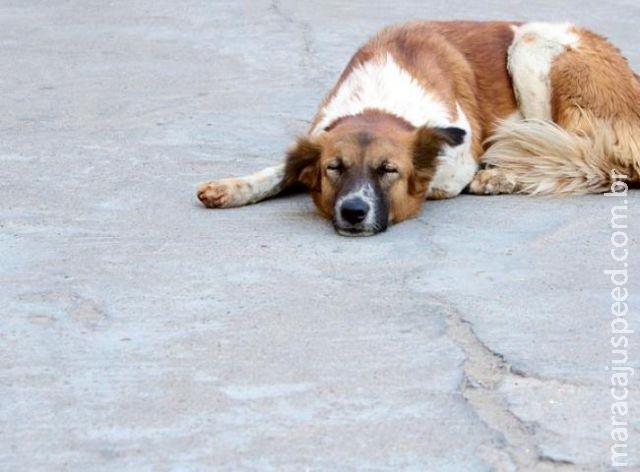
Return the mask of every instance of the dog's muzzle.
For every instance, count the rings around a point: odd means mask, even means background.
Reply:
[[[338,200],[334,213],[334,227],[339,234],[346,236],[369,236],[385,230],[387,227],[388,212],[387,207],[381,199],[377,198],[367,198],[367,196],[357,195],[349,195]]]

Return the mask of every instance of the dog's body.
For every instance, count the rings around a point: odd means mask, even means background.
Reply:
[[[467,188],[472,194],[521,193],[549,194],[602,192],[623,174],[632,182],[640,182],[640,82],[618,50],[603,38],[571,24],[485,22],[417,22],[385,29],[357,52],[319,108],[307,136],[289,151],[284,163],[249,176],[206,183],[199,187],[198,196],[207,207],[232,207],[257,202],[300,183],[308,187],[321,214],[332,219],[339,233],[365,235],[384,230],[389,222],[398,222],[416,215],[425,199],[453,198]]]

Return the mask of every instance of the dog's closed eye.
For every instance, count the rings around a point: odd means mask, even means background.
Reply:
[[[327,164],[326,168],[328,172],[340,173],[344,172],[345,168],[344,164],[341,160],[337,159]]]
[[[391,174],[398,173],[399,171],[397,167],[391,163],[389,162],[385,162],[379,166],[376,170],[379,175]]]

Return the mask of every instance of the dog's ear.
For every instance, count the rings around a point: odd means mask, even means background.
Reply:
[[[466,131],[456,127],[450,127],[444,128],[423,126],[417,130],[414,143],[413,156],[413,162],[416,170],[429,175],[435,173],[437,162],[437,157],[444,145],[457,146],[463,143]]]
[[[410,181],[410,191],[413,195],[426,193],[429,183],[434,177],[437,167],[437,161],[443,145],[456,146],[462,144],[466,134],[465,130],[454,127],[441,128],[425,126],[418,129],[414,139],[412,160],[414,168],[413,176]]]
[[[300,183],[312,190],[317,190],[320,184],[319,180],[320,174],[318,165],[321,154],[321,147],[307,138],[299,138],[297,142],[287,153],[285,161],[285,182],[288,187]]]
[[[453,147],[457,146],[462,144],[466,135],[466,130],[456,127],[447,127],[445,128],[434,128],[441,136],[445,143]]]

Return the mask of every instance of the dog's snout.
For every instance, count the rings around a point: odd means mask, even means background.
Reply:
[[[370,209],[370,206],[367,202],[360,198],[350,198],[342,203],[340,210],[340,214],[344,220],[351,224],[358,224],[365,220]]]

